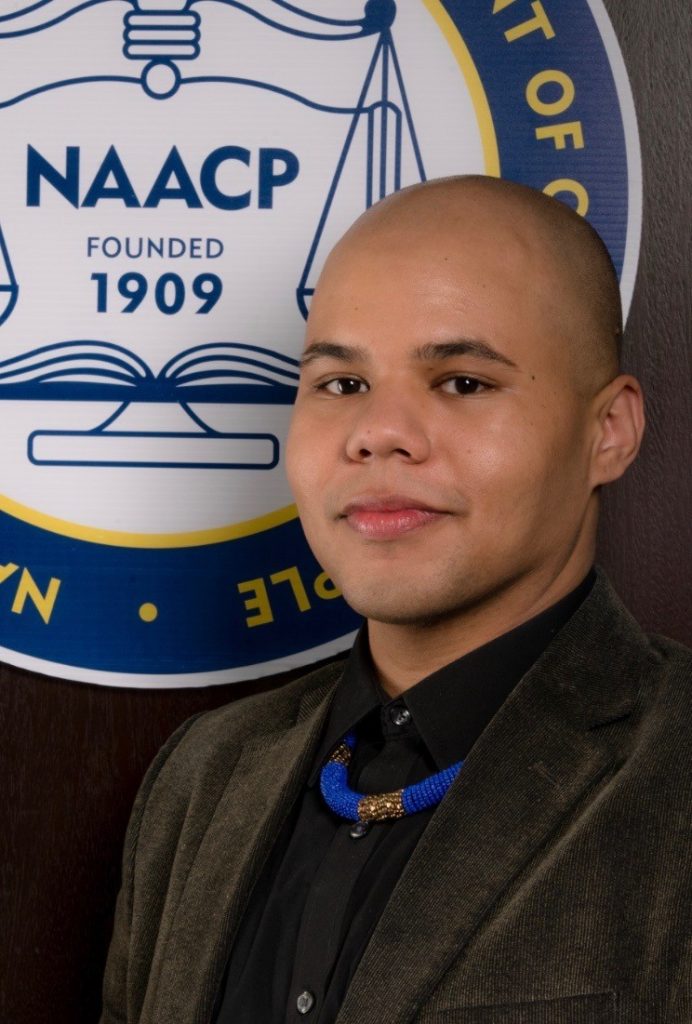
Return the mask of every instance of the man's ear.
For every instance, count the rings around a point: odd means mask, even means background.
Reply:
[[[634,376],[621,374],[600,391],[594,401],[599,428],[592,456],[592,483],[594,487],[614,481],[622,475],[638,454],[645,426],[644,404],[641,386]]]

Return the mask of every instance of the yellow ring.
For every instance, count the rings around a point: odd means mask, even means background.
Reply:
[[[423,0],[424,5],[438,24],[460,67],[471,97],[480,131],[484,157],[485,173],[490,176],[500,177],[500,161],[496,133],[487,97],[479,74],[472,57],[457,27],[439,0]]]
[[[291,504],[267,514],[237,524],[183,533],[161,534],[148,534],[109,530],[75,524],[62,519],[44,514],[0,495],[0,509],[13,517],[48,531],[72,538],[100,544],[122,547],[157,549],[204,546],[243,538],[285,524],[297,518],[297,508]]]

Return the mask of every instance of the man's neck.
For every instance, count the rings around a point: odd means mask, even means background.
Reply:
[[[368,634],[371,655],[381,686],[392,697],[399,696],[422,679],[455,660],[514,629],[551,607],[577,587],[588,573],[588,566],[580,568],[542,585],[537,581],[531,581],[534,585],[510,587],[503,593],[436,621],[419,623],[394,624],[368,620]]]

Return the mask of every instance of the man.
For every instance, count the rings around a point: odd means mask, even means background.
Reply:
[[[605,248],[589,226],[565,206],[519,185],[473,177],[428,183],[391,196],[362,216],[329,257],[313,301],[287,458],[289,474],[309,543],[350,604],[368,620],[346,665],[333,665],[274,692],[186,722],[159,755],[138,795],[126,844],[123,881],[104,990],[104,1024],[231,1024],[290,1022],[579,1024],[609,1022],[682,1024],[690,1021],[690,719],[686,709],[692,654],[669,641],[645,638],[593,564],[600,487],[620,476],[637,454],[643,429],[642,396],[636,380],[617,371],[621,322],[617,284]]]

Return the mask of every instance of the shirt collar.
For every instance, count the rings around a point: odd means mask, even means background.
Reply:
[[[513,689],[581,604],[593,586],[596,576],[593,568],[583,581],[570,593],[548,609],[512,630],[461,657],[426,677],[393,701],[379,686],[369,650],[366,625],[361,628],[347,662],[334,699],[309,782],[313,785],[321,766],[346,733],[357,727],[364,717],[376,709],[400,704],[408,708],[417,730],[439,770],[463,759]]]

